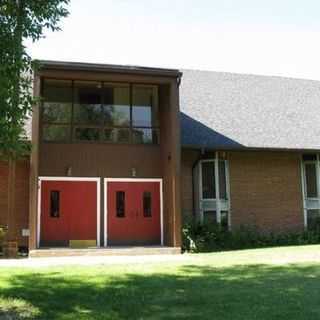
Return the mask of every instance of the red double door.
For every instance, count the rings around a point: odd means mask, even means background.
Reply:
[[[148,181],[139,182],[113,181],[109,181],[106,188],[107,196],[107,245],[161,245],[161,228],[160,205],[160,182]]]
[[[97,240],[97,181],[58,181],[60,180],[51,181],[43,180],[41,183],[41,216],[40,239],[40,246],[69,246],[69,240]]]

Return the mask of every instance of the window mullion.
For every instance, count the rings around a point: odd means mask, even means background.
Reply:
[[[220,195],[219,176],[219,162],[218,151],[215,152],[214,168],[215,178],[216,204],[216,211],[217,223],[221,224],[221,214],[220,199]]]

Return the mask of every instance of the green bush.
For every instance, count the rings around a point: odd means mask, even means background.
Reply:
[[[184,225],[182,230],[183,240],[182,246],[184,251],[195,252],[207,252],[244,249],[278,246],[316,244],[320,244],[320,230],[309,231],[290,233],[266,233],[260,232],[258,228],[250,226],[242,226],[236,230],[231,232],[216,224],[208,223],[204,224],[188,222]]]

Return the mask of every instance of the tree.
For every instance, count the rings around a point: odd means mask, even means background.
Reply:
[[[24,40],[30,39],[34,42],[43,37],[46,29],[53,31],[60,30],[59,25],[60,20],[68,15],[67,6],[70,0],[0,0],[0,157],[9,160],[8,193],[7,226],[7,242],[16,239],[12,227],[15,208],[15,160],[19,157],[25,155],[30,150],[30,145],[27,141],[24,126],[27,118],[31,116],[32,106],[35,102],[32,91],[33,75],[36,64],[28,54],[24,45]]]
[[[60,30],[59,23],[63,17],[68,15],[67,5],[70,0],[0,0],[0,151],[2,156],[10,159],[18,157],[26,153],[29,148],[25,135],[24,124],[31,112],[34,101],[32,90],[32,79],[33,71],[36,65],[28,54],[24,45],[24,40],[30,39],[34,42],[44,37],[44,31],[47,29],[54,31]]]

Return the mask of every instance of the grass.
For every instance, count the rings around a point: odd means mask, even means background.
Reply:
[[[292,320],[301,319],[320,319],[320,246],[305,246],[251,250],[206,254],[183,255],[178,261],[139,263],[128,265],[110,265],[86,267],[69,267],[10,269],[0,268],[0,319],[122,319],[213,319],[217,320],[288,319]]]

